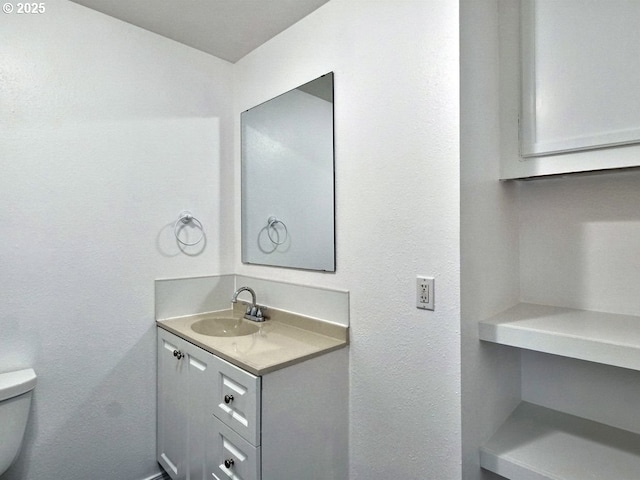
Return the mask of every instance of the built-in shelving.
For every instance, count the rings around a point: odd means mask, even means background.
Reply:
[[[523,303],[521,303],[489,319],[479,322],[479,335],[481,340],[558,355],[621,367],[640,370],[640,317]]]
[[[522,402],[496,433],[481,449],[481,467],[512,480],[575,480],[598,479],[634,480],[640,478],[640,435],[592,421],[528,403]]]

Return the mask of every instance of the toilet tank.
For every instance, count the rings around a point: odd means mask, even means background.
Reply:
[[[17,371],[0,374],[0,426],[0,472],[0,476],[10,467],[20,450],[29,414],[32,392],[36,384],[36,373],[31,369]]]

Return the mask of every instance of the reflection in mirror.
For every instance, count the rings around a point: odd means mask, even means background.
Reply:
[[[329,73],[242,113],[241,117],[242,195],[242,262],[247,263],[326,271],[335,271],[333,84],[333,73]]]

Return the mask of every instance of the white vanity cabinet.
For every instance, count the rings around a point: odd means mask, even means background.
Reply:
[[[214,379],[217,358],[182,339],[158,329],[158,350],[157,407],[158,411],[157,424],[157,460],[173,479],[200,479],[211,478],[205,468],[209,454],[206,445],[206,439],[210,436],[207,426],[201,417],[207,407],[205,399],[214,397]]]
[[[157,460],[174,480],[194,479],[273,480],[293,479],[318,480],[346,480],[348,476],[348,422],[347,348],[340,349],[257,376],[240,368],[162,328],[158,328],[158,421]]]

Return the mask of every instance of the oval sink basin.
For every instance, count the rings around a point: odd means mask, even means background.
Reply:
[[[228,337],[243,336],[253,334],[259,330],[259,326],[250,323],[241,319],[230,317],[217,317],[213,318],[208,318],[200,320],[191,325],[191,329],[195,332],[203,335],[221,337]]]

